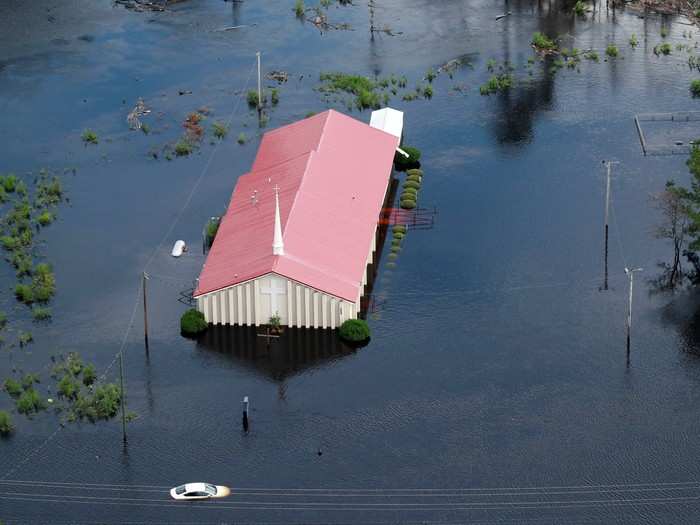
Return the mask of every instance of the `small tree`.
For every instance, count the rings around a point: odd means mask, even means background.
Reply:
[[[687,238],[690,228],[689,208],[686,202],[689,195],[687,191],[677,187],[673,181],[668,181],[664,190],[660,193],[652,197],[655,208],[661,212],[662,220],[654,232],[656,238],[670,240],[673,246],[674,254],[668,277],[667,287],[672,289],[681,282],[683,278],[681,260],[681,256],[687,243]]]
[[[0,436],[7,436],[13,432],[14,428],[11,417],[9,413],[5,411],[0,411]]]
[[[344,321],[340,328],[339,333],[340,337],[344,340],[353,343],[358,343],[363,342],[369,339],[370,335],[369,327],[365,321],[360,319],[349,319]]]
[[[205,331],[209,327],[202,313],[195,309],[189,309],[181,316],[181,333],[186,336],[195,336]]]

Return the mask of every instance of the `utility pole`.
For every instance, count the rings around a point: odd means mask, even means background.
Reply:
[[[633,287],[633,282],[634,272],[639,272],[644,270],[641,268],[629,269],[625,266],[625,272],[629,278],[629,295],[628,312],[626,326],[627,324],[627,336],[626,341],[627,359],[629,365],[631,330],[632,322]]]
[[[262,98],[261,75],[261,53],[257,51],[256,55],[257,59],[257,80],[258,100],[258,104],[257,108],[259,112],[262,108]]]
[[[121,409],[122,420],[123,440],[123,444],[127,445],[126,422],[126,417],[125,413],[126,407],[126,399],[124,387],[124,376],[123,353],[123,349],[119,354],[120,385]]]
[[[144,271],[142,274],[143,303],[144,323],[144,332],[145,346],[147,355],[149,350],[148,329],[147,301],[147,296],[146,283],[148,279],[148,274]]]
[[[607,168],[606,183],[605,209],[604,232],[604,280],[603,289],[608,291],[608,251],[609,229],[609,208],[611,184],[611,169],[612,165],[618,163],[615,161],[603,161]]]

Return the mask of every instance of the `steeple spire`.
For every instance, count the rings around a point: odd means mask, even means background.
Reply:
[[[284,255],[284,247],[282,235],[281,224],[280,212],[279,207],[279,188],[277,185],[274,187],[275,193],[275,211],[274,234],[272,247],[273,249],[273,255]]]

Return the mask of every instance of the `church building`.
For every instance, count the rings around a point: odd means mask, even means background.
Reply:
[[[210,324],[261,326],[278,315],[282,325],[302,328],[338,328],[345,320],[358,317],[369,266],[375,258],[378,222],[391,179],[394,155],[400,143],[404,114],[389,107],[373,112],[369,125],[338,112],[330,110],[265,133],[250,172],[239,178],[199,278],[194,294],[198,308]]]

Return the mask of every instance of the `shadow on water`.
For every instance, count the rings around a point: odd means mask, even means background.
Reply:
[[[689,357],[700,358],[700,291],[692,287],[688,292],[680,293],[672,299],[666,307],[661,310],[661,321],[664,325],[675,327],[681,338],[680,350]]]
[[[325,366],[356,353],[357,349],[343,343],[336,330],[285,328],[282,334],[274,338],[268,338],[261,327],[213,326],[198,340],[197,347],[202,350],[211,351],[226,355],[242,368],[249,370],[275,382],[282,382],[289,378],[307,371]]]

